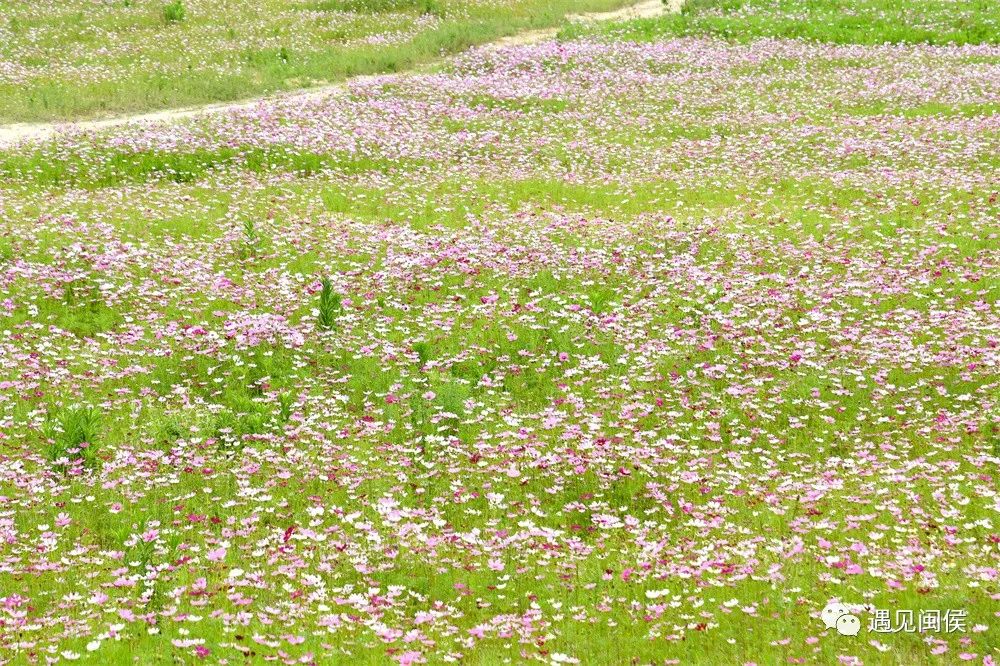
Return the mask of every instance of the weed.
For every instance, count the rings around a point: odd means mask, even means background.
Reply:
[[[72,463],[81,462],[89,467],[97,461],[96,452],[99,434],[100,412],[95,408],[83,406],[73,406],[50,410],[43,428],[43,433],[48,442],[46,453],[49,460],[65,468],[64,460]]]
[[[182,22],[185,18],[186,10],[182,0],[174,0],[174,1],[166,5],[163,10],[164,20],[168,23]]]
[[[418,355],[419,365],[421,368],[425,366],[431,357],[431,350],[430,345],[426,342],[421,341],[419,342],[415,342],[412,346],[412,350]]]
[[[280,423],[287,423],[290,419],[295,402],[294,396],[289,392],[279,394],[279,408],[278,415]]]
[[[260,251],[261,239],[255,220],[252,218],[246,218],[243,223],[242,230],[241,257],[245,259],[252,257],[256,257]]]
[[[337,319],[342,309],[342,300],[340,295],[334,292],[332,284],[329,278],[324,278],[321,285],[319,309],[318,324],[320,328],[328,330],[334,328]]]

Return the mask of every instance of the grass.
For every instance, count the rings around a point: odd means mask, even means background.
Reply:
[[[206,0],[184,3],[179,0],[163,5],[149,0],[97,3],[81,0],[26,5],[15,0],[1,0],[0,5],[0,56],[12,73],[0,82],[0,122],[66,120],[232,100],[333,82],[357,75],[399,71],[518,31],[559,25],[567,14],[616,8],[624,0],[506,0],[496,5],[461,0],[358,0],[306,3],[289,0]]]
[[[0,177],[22,182],[31,181],[44,186],[84,188],[103,188],[161,180],[176,183],[198,182],[227,167],[237,164],[250,171],[262,173],[270,170],[289,171],[306,176],[323,170],[353,172],[384,170],[400,167],[402,163],[356,155],[350,152],[332,153],[307,152],[280,146],[271,148],[253,148],[239,149],[226,147],[210,150],[196,148],[171,152],[152,151],[132,152],[118,152],[99,162],[88,159],[81,154],[53,156],[44,152],[29,152],[25,154],[5,153],[0,157]]]
[[[620,38],[647,41],[686,36],[710,36],[740,42],[764,38],[800,39],[839,44],[996,44],[1000,43],[1000,6],[987,0],[958,0],[946,2],[918,0],[687,0],[680,14],[632,21],[623,26],[569,26],[560,35],[568,39],[595,32],[602,33],[614,32]]]

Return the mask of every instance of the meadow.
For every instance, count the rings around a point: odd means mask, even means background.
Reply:
[[[1000,658],[1000,310],[1000,48],[990,38],[907,40],[891,20],[880,39],[760,33],[764,6],[778,26],[790,5],[747,1],[726,36],[698,22],[730,5],[697,3],[683,15],[597,26],[566,26],[560,39],[519,46],[473,48],[415,71],[355,80],[323,97],[281,99],[181,123],[126,126],[102,133],[70,128],[52,140],[0,148],[0,663],[569,664],[995,664]],[[913,1],[932,34],[991,20],[990,5]],[[869,629],[876,610],[962,613],[962,625],[883,633]],[[820,613],[831,600],[856,605],[865,628],[855,637],[825,627]]]
[[[623,0],[45,0],[34,2],[0,0],[0,123],[75,119],[247,98],[262,94],[320,86],[356,75],[396,71],[520,31],[555,26],[568,14],[613,9],[624,4]]]

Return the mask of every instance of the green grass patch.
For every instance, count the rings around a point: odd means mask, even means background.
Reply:
[[[953,2],[930,2],[922,0],[688,0],[680,14],[632,21],[622,25],[588,26],[576,25],[566,28],[560,35],[567,39],[594,33],[612,34],[616,37],[636,41],[649,41],[685,36],[710,36],[741,42],[767,37],[799,39],[840,44],[872,44],[895,43],[918,44],[1000,44],[1000,5],[988,0],[957,0]]]

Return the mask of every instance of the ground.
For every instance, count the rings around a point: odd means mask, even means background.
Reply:
[[[922,30],[947,35],[961,23],[972,37],[950,44],[894,30],[844,41],[841,20],[806,36],[784,34],[790,12],[827,17],[828,4],[697,2],[682,15],[613,24],[564,26],[560,39],[534,44],[476,48],[413,72],[362,79],[324,96],[279,100],[181,123],[70,132],[0,150],[0,660],[12,663],[234,663],[992,664],[1000,658],[1000,543],[997,465],[1000,461],[1000,181],[1000,53],[988,5],[920,2]],[[842,602],[861,622],[856,637],[825,626],[824,608]]]

